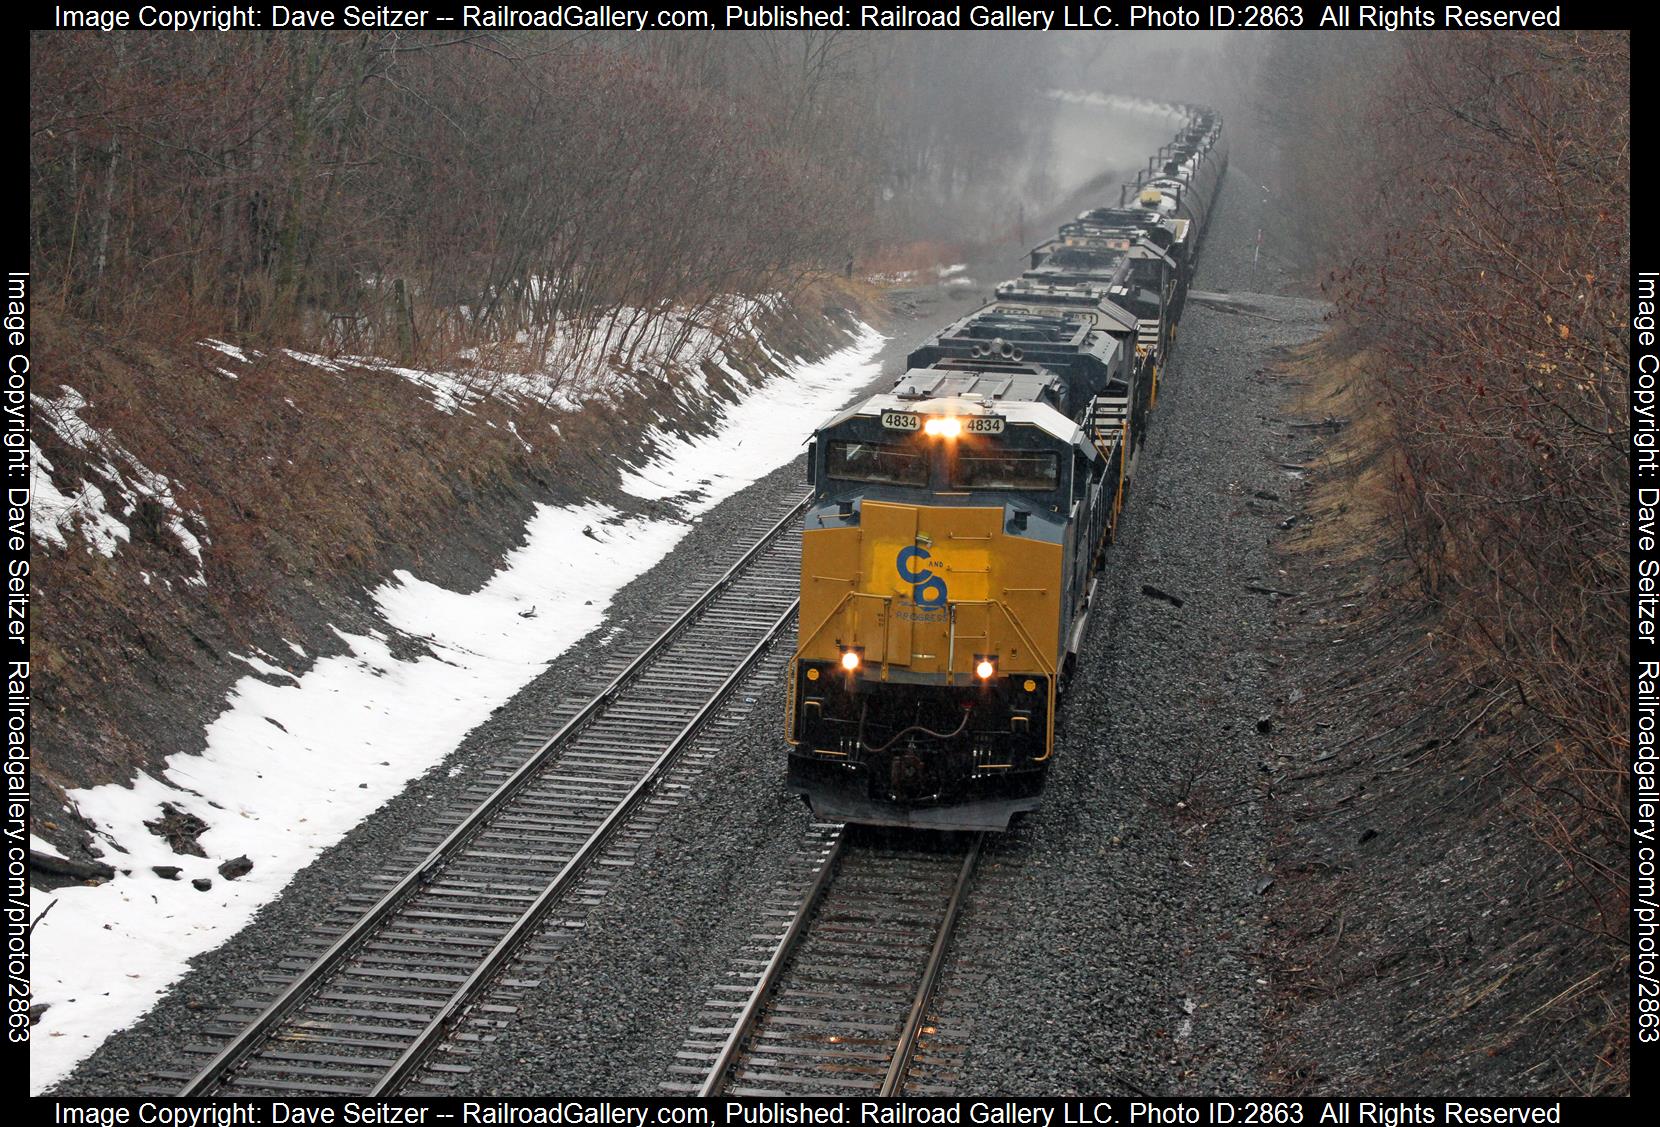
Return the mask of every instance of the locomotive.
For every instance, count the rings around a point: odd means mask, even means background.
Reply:
[[[997,288],[992,302],[941,330],[907,357],[907,369],[890,390],[842,410],[817,428],[807,453],[811,496],[804,518],[798,644],[789,668],[786,733],[790,746],[786,786],[824,820],[950,830],[1006,830],[1014,817],[1037,806],[1053,759],[1056,704],[1084,637],[1106,552],[1117,530],[1205,228],[1228,159],[1219,114],[1195,106],[1178,133],[1120,193],[1118,205],[1088,209],[1031,252],[1029,270]]]

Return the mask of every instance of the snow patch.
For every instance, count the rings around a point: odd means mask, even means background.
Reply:
[[[879,374],[878,355],[885,337],[868,325],[862,325],[854,344],[821,361],[799,365],[724,410],[716,432],[706,436],[668,436],[654,429],[650,438],[662,453],[647,465],[622,477],[621,487],[633,496],[654,500],[677,499],[686,515],[700,514],[800,453],[817,424]]]
[[[63,860],[67,860],[64,854],[48,841],[31,832],[29,836],[29,849],[34,852],[43,854]]]
[[[273,677],[284,678],[295,681],[300,680],[293,673],[253,655],[242,656],[232,654],[233,659],[241,661],[262,674]]]
[[[329,358],[318,354],[303,352],[290,349],[281,349],[285,354],[295,360],[332,372],[339,373],[344,371],[342,366]]]
[[[68,532],[78,532],[87,542],[89,547],[105,556],[113,556],[121,541],[130,540],[130,529],[106,510],[106,495],[89,481],[83,480],[74,494],[66,494],[59,489],[51,476],[52,464],[31,440],[31,485],[30,510],[32,539],[66,549]]]
[[[157,503],[165,514],[165,526],[196,560],[197,570],[186,582],[202,586],[202,542],[185,523],[187,514],[176,499],[171,479],[146,467],[111,436],[90,425],[80,414],[89,404],[75,388],[65,385],[57,399],[30,395],[43,420],[66,443],[97,459],[89,465],[89,471],[104,479],[130,517],[141,498]],[[67,547],[66,532],[78,531],[93,549],[112,557],[120,541],[131,541],[130,528],[107,511],[108,494],[85,478],[74,495],[66,495],[52,479],[53,466],[31,442],[31,501],[32,535],[41,542]],[[200,518],[191,513],[189,518],[200,524]]]
[[[249,357],[241,348],[213,338],[206,338],[201,343],[243,363],[249,363]],[[236,378],[233,374],[232,378]]]

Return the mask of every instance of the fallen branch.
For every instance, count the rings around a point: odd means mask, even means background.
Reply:
[[[81,880],[97,879],[102,880],[112,879],[116,873],[111,866],[98,862],[83,862],[31,850],[28,854],[30,869]]]
[[[44,919],[57,904],[57,899],[53,899],[46,907],[28,926],[25,937],[27,939],[31,936],[33,931]]]
[[[1268,594],[1284,598],[1292,598],[1301,597],[1302,592],[1290,592],[1254,583],[1245,584],[1245,590],[1255,593]]]

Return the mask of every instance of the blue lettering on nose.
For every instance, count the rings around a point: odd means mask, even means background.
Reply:
[[[930,570],[915,568],[915,561],[925,561],[931,558],[930,553],[925,549],[914,546],[907,546],[899,551],[896,560],[896,570],[903,580],[913,585],[913,602],[919,607],[934,609],[945,607],[947,599],[947,584]]]
[[[913,598],[916,606],[930,608],[943,608],[946,604],[947,586],[940,577],[930,575],[926,581],[915,586],[913,590]]]

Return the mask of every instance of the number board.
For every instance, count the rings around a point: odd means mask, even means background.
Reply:
[[[992,435],[1004,433],[1006,419],[996,415],[959,416],[965,433],[979,435]],[[917,413],[888,410],[882,410],[879,423],[886,429],[909,432],[921,431],[923,427],[923,417]]]

